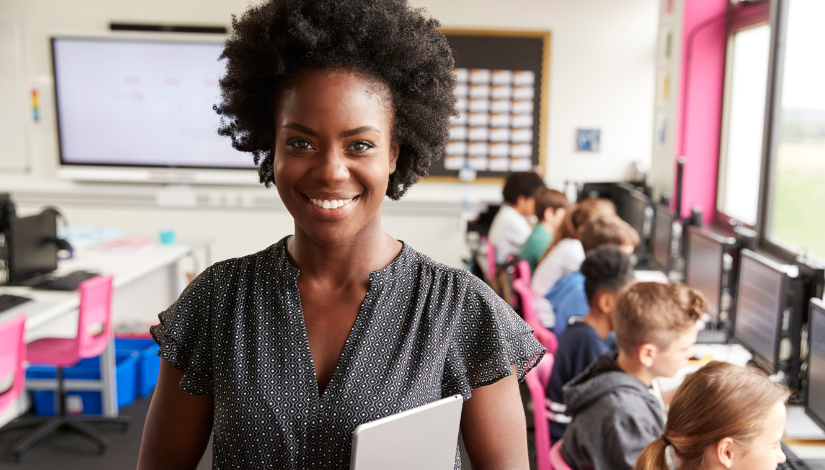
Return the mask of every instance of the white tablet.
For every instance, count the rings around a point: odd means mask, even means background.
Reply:
[[[417,470],[421,469],[440,470],[450,470],[454,468],[463,399],[461,395],[455,395],[416,408],[360,425],[354,430],[350,470]]]

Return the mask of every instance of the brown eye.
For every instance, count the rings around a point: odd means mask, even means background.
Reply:
[[[307,141],[303,139],[297,138],[287,140],[286,145],[289,147],[300,149],[313,149],[312,145]]]
[[[350,150],[357,152],[363,152],[371,149],[375,147],[375,145],[369,142],[363,141],[356,141],[350,144]]]

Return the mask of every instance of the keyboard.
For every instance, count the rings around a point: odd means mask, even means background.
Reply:
[[[784,442],[781,442],[781,448],[786,457],[786,461],[778,465],[777,470],[807,470],[810,468],[800,459],[788,448]]]
[[[0,312],[10,309],[30,301],[32,300],[31,298],[18,296],[7,294],[2,294],[0,297]]]
[[[80,283],[99,275],[98,273],[93,273],[85,271],[76,271],[60,277],[45,279],[29,286],[36,289],[50,290],[67,291],[76,291]]]

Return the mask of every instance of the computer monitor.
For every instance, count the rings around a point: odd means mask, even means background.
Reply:
[[[714,233],[691,225],[688,230],[685,263],[685,283],[689,286],[700,291],[705,296],[708,306],[708,313],[711,324],[718,324],[720,319],[720,313],[722,305],[723,277],[723,270],[724,256],[730,241],[726,238]]]
[[[825,302],[817,298],[811,298],[808,325],[809,351],[807,373],[807,382],[805,412],[820,427],[825,431]]]
[[[656,268],[662,270],[665,274],[669,274],[672,268],[672,257],[673,225],[675,218],[669,207],[661,204],[656,204],[655,209],[652,239],[652,257]]]
[[[737,296],[736,315],[734,329],[734,339],[753,353],[755,362],[771,372],[777,370],[780,338],[782,331],[783,312],[785,308],[790,279],[786,267],[744,248],[741,252]]]
[[[37,215],[11,219],[9,234],[9,283],[14,284],[25,284],[57,269],[58,249],[56,231],[56,217],[54,211],[45,211]]]

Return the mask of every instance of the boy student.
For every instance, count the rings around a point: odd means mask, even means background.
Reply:
[[[564,460],[574,469],[615,470],[633,468],[639,453],[649,444],[662,435],[664,424],[662,404],[653,392],[658,392],[655,377],[673,377],[691,356],[698,330],[698,320],[706,311],[706,302],[699,292],[680,283],[666,284],[645,282],[634,284],[623,290],[618,299],[613,318],[619,352],[607,352],[600,356],[581,374],[562,388],[568,416],[572,418],[563,436],[562,453]]]
[[[504,202],[494,218],[488,233],[488,239],[495,249],[497,263],[504,263],[510,254],[517,255],[532,232],[532,227],[527,218],[535,214],[535,200],[533,196],[537,189],[544,186],[544,182],[538,174],[531,172],[517,172],[510,174],[507,178],[502,192]]]
[[[590,309],[590,305],[585,290],[585,276],[578,269],[565,275],[551,288],[546,297],[553,307],[556,318],[553,330],[559,339],[565,331],[571,318],[585,316]],[[586,224],[580,238],[583,250],[587,253],[599,246],[607,244],[616,245],[623,252],[629,255],[634,252],[640,241],[639,235],[632,227],[617,216],[598,216]]]
[[[613,313],[620,290],[633,281],[632,263],[628,255],[615,245],[603,245],[589,252],[580,269],[584,279],[584,289],[590,308],[583,320],[570,325],[560,338],[546,397],[554,403],[563,405],[562,386],[578,375],[600,355],[617,348],[614,339],[610,334],[613,329]],[[550,425],[551,441],[555,442],[562,437],[566,424],[551,420]]]
[[[539,260],[549,246],[566,213],[566,208],[569,204],[568,198],[561,192],[544,187],[540,187],[533,195],[535,202],[535,212],[538,222],[527,240],[522,247],[519,257],[527,261],[530,266],[531,274],[535,269]]]

